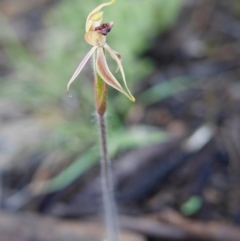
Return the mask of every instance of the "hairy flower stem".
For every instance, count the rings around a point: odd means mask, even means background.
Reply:
[[[117,212],[114,198],[113,183],[112,176],[111,163],[108,155],[107,132],[106,121],[105,117],[107,102],[107,85],[102,79],[99,75],[96,70],[95,61],[96,56],[94,56],[94,73],[95,79],[94,83],[95,97],[95,102],[98,120],[98,124],[100,135],[101,160],[101,177],[102,185],[103,201],[105,216],[105,220],[107,232],[107,241],[119,241],[119,229]]]
[[[111,168],[111,164],[110,160],[108,156],[107,145],[106,124],[105,120],[105,116],[103,115],[98,114],[99,125],[100,135],[100,142],[102,154],[101,163],[101,174],[103,197],[104,208],[105,214],[105,219],[107,230],[107,241],[119,241],[119,230],[118,219],[115,202],[114,197],[113,188],[113,184]]]

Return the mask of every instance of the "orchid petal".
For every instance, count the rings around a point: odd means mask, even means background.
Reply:
[[[104,45],[104,47],[109,48],[110,48],[112,52],[116,55],[119,60],[122,61],[122,57],[121,57],[120,53],[119,53],[111,48],[107,43]]]
[[[117,57],[120,61],[121,62],[122,62],[122,58],[120,54],[116,51],[112,49],[111,48],[112,51]],[[117,68],[115,72],[116,74],[119,70],[119,66],[117,66]],[[110,48],[110,46],[106,44],[105,45],[104,47]],[[110,55],[114,60],[115,58],[114,59],[110,53]]]
[[[97,46],[96,46],[92,48],[87,54],[81,62],[78,67],[69,81],[67,85],[67,91],[68,93],[69,89],[70,86],[79,74],[89,59],[93,54],[97,48]]]
[[[96,68],[97,72],[102,79],[109,85],[126,95],[130,100],[134,102],[135,100],[135,99],[127,88],[128,92],[128,93],[123,89],[117,80],[113,75],[109,69],[107,64],[104,52],[102,47],[98,47],[97,52],[96,64]],[[122,65],[121,67],[119,66],[121,71]],[[124,80],[125,78],[124,74],[123,72]],[[121,62],[118,59],[119,63]]]
[[[112,0],[109,2],[101,4],[92,11],[88,16],[86,22],[86,32],[88,32],[92,26],[94,22],[97,22],[102,20],[102,12],[98,12],[104,7],[112,4],[116,1],[114,0]]]
[[[126,81],[125,75],[121,62],[116,54],[116,52],[111,49],[106,43],[104,46],[104,48],[117,63],[117,64],[122,76],[124,84],[128,93],[128,94],[133,101],[135,101],[135,99],[132,95],[129,89],[128,88]]]

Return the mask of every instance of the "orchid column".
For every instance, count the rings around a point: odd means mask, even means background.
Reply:
[[[107,241],[118,241],[119,237],[117,215],[113,192],[113,183],[111,175],[111,167],[107,147],[106,122],[105,117],[107,102],[107,91],[108,85],[116,89],[121,92],[134,102],[135,99],[130,92],[127,86],[124,71],[121,62],[121,55],[109,47],[106,42],[106,37],[113,27],[113,22],[107,23],[102,23],[103,12],[99,11],[104,7],[113,4],[116,0],[112,0],[102,4],[95,8],[88,16],[86,22],[86,32],[84,37],[87,43],[93,46],[81,62],[67,85],[67,92],[73,81],[74,81],[81,71],[90,57],[93,57],[94,81],[95,104],[98,118],[100,137],[100,144],[102,157],[101,160],[101,171],[102,181],[103,199],[107,231]],[[108,68],[105,56],[107,52],[116,62],[118,67],[116,71],[120,70],[125,88],[124,89]]]

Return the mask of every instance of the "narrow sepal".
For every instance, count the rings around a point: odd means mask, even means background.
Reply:
[[[96,68],[97,72],[104,81],[109,85],[126,95],[130,100],[134,102],[135,100],[135,99],[131,94],[130,92],[128,93],[125,91],[117,80],[113,75],[109,69],[106,60],[105,55],[103,50],[104,49],[99,47],[97,50],[96,64]],[[119,59],[118,61],[120,62]],[[125,79],[125,76],[124,77]]]
[[[127,84],[124,71],[120,60],[118,54],[117,56],[116,51],[114,51],[106,44],[105,43],[104,48],[116,62],[121,73],[125,87],[127,91],[129,99],[134,102],[135,102],[135,98],[132,95],[127,85]]]
[[[77,68],[73,75],[69,81],[67,85],[67,92],[69,92],[69,88],[70,86],[79,74],[89,59],[93,54],[97,48],[97,46],[94,46],[87,54],[81,62]]]
[[[114,50],[106,43],[104,46],[106,48],[112,49],[111,50],[117,57],[121,62],[122,60],[122,58],[121,54]]]
[[[116,51],[112,49],[111,48],[112,51],[117,57],[120,61],[121,62],[122,62],[122,58],[120,54]],[[118,72],[119,71],[119,67],[117,65],[117,68],[115,72]],[[107,45],[107,43],[103,46],[106,47],[110,48],[111,47]],[[110,56],[112,57],[111,54]]]

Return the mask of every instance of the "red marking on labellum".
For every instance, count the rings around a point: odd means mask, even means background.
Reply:
[[[113,25],[112,21],[111,23],[104,23],[97,27],[95,29],[96,32],[101,33],[101,34],[106,36],[111,30],[113,26]]]

